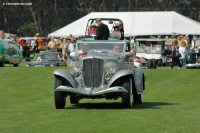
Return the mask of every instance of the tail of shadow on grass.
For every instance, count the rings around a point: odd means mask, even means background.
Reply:
[[[122,106],[123,105],[119,102],[114,102],[110,103],[105,102],[101,103],[80,103],[76,105],[72,105],[69,107],[64,108],[67,109],[84,109],[82,108],[87,109],[123,109]],[[144,102],[141,104],[133,104],[133,105],[131,109],[159,109],[163,108],[161,106],[177,105],[175,104],[177,103],[173,103],[159,102]]]

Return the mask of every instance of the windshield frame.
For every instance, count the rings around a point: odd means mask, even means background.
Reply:
[[[85,52],[89,52],[96,53],[94,52],[101,53],[106,52],[115,54],[124,55],[125,55],[126,51],[126,42],[122,41],[77,41],[76,46],[76,55],[80,54],[78,53],[82,51],[81,49],[81,45],[87,45],[92,49],[88,49],[90,50]],[[119,45],[121,48],[119,53],[115,53],[114,51],[112,52],[114,44],[115,45]],[[101,47],[95,47],[99,45]],[[109,47],[104,47],[104,46],[108,46]]]

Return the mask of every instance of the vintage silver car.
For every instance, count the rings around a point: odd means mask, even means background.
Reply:
[[[80,99],[85,98],[90,98],[94,99],[97,98],[114,99],[122,98],[122,106],[125,108],[131,108],[134,100],[135,104],[142,104],[142,94],[145,87],[145,77],[143,72],[141,68],[135,68],[134,65],[132,56],[126,56],[130,49],[130,45],[127,41],[123,40],[117,40],[113,41],[107,40],[95,40],[93,41],[77,41],[76,48],[75,52],[70,54],[72,59],[69,65],[69,70],[58,69],[53,72],[55,79],[54,93],[55,101],[55,105],[57,109],[65,108],[66,99],[69,95],[71,104],[78,104]]]

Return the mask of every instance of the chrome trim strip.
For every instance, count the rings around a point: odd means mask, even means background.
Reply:
[[[103,95],[104,94],[118,92],[128,92],[126,89],[120,86],[117,86],[105,89],[98,91],[95,89],[92,91],[91,92],[78,89],[67,86],[59,86],[54,90],[57,91],[61,91],[70,92],[72,93],[84,95],[91,96]]]
[[[200,67],[200,63],[196,63],[194,64],[186,64],[186,67],[198,67],[196,68]]]

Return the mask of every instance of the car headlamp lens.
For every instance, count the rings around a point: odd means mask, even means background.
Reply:
[[[117,68],[117,64],[113,62],[107,62],[105,65],[105,69],[107,73],[112,74],[116,72]]]
[[[76,73],[81,71],[81,64],[79,62],[73,61],[71,63],[70,61],[69,68],[71,73]]]

